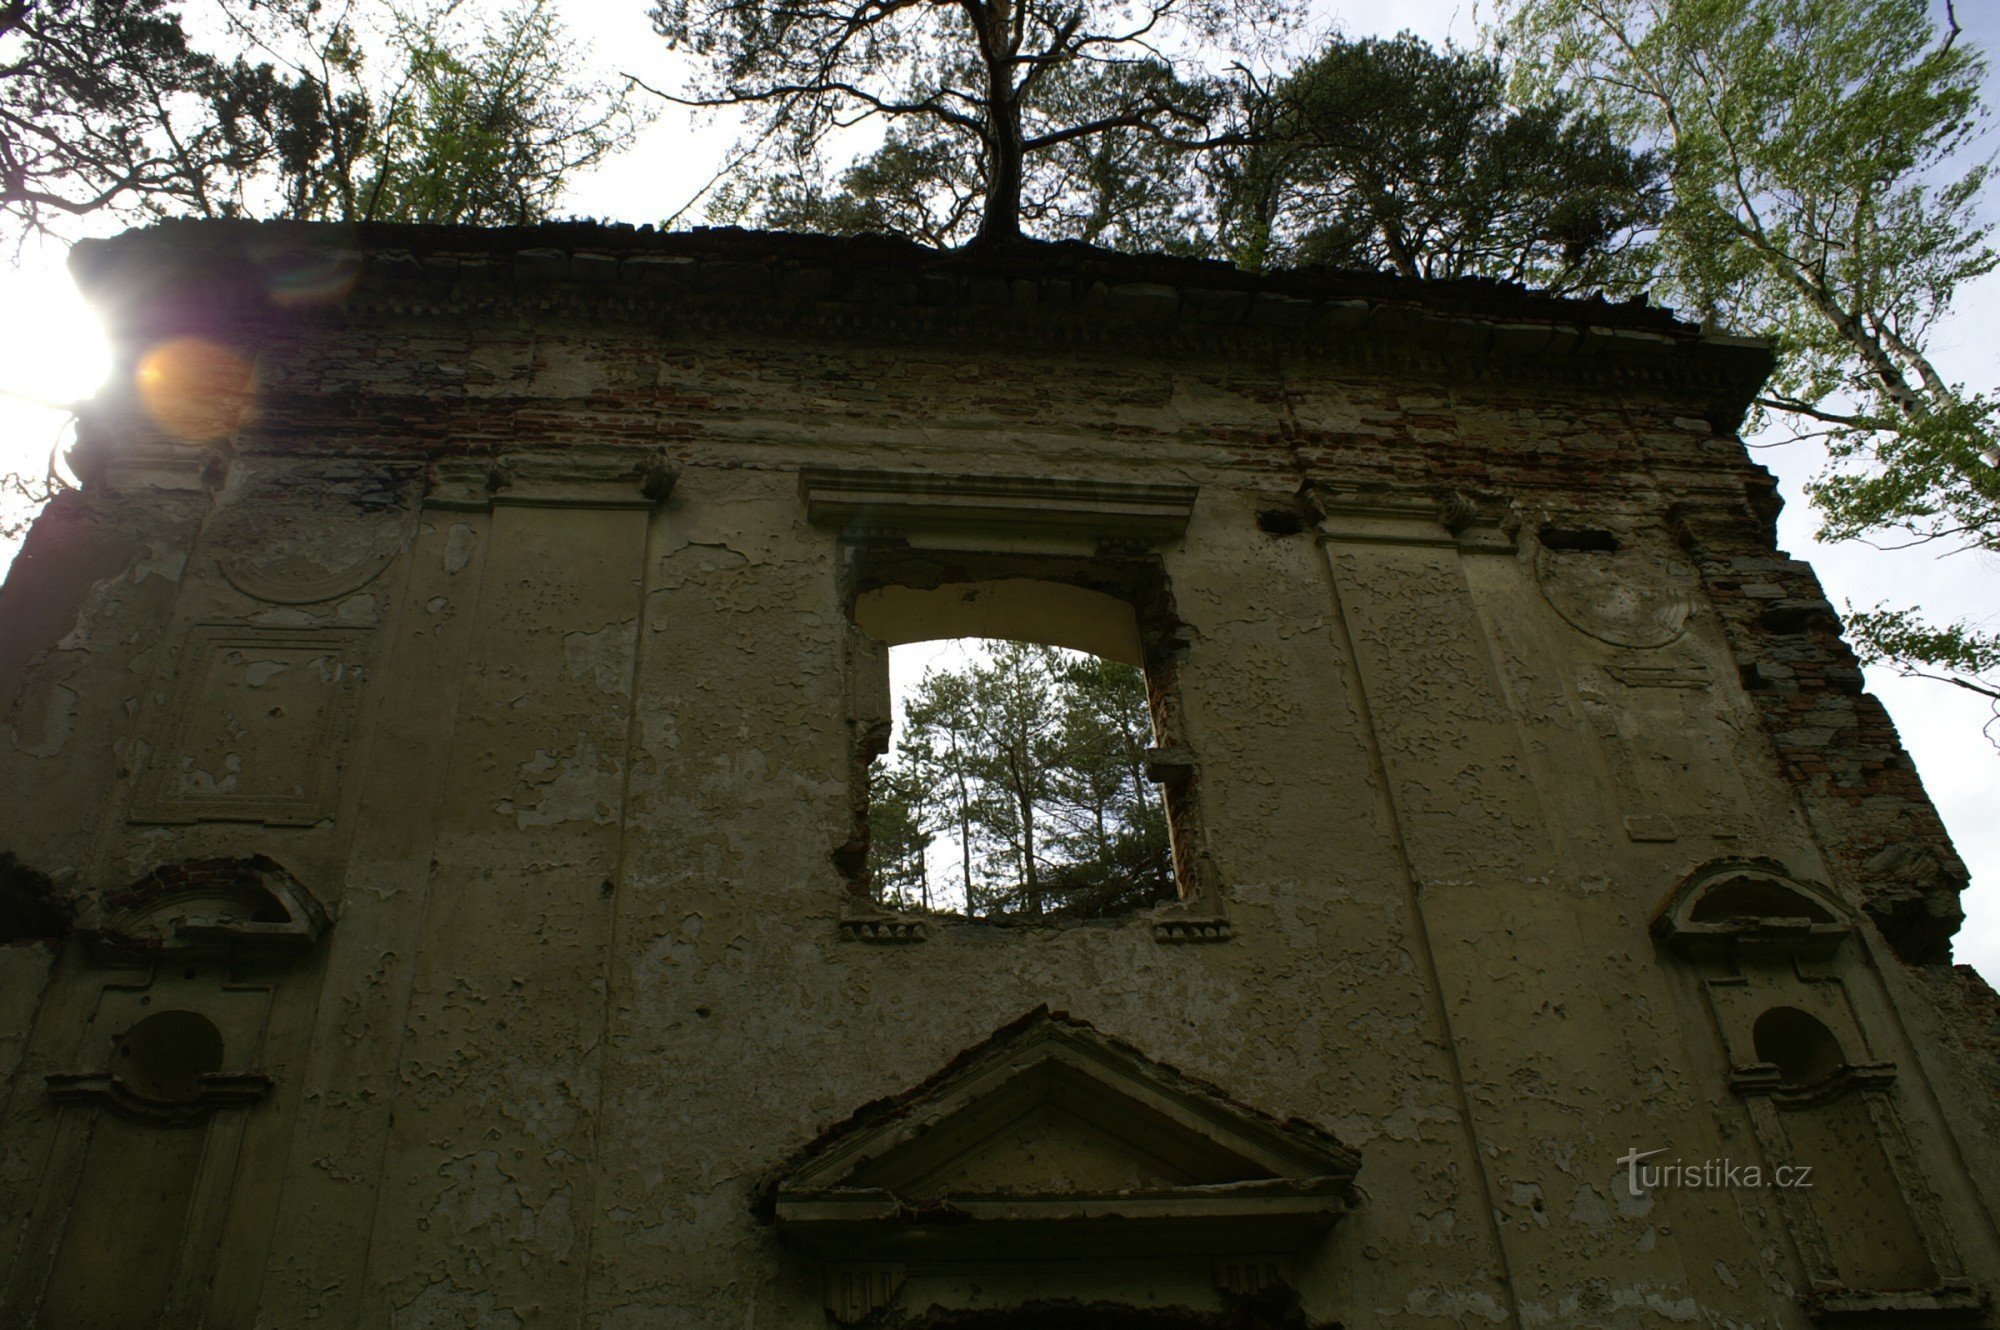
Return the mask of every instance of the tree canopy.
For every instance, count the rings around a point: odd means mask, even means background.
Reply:
[[[230,66],[216,101],[220,118],[261,149],[260,162],[276,173],[284,216],[312,219],[490,225],[524,224],[548,217],[568,178],[628,144],[636,127],[628,93],[579,73],[575,51],[549,0],[530,0],[478,15],[458,0],[437,0],[417,12],[387,7],[366,27],[352,4],[331,11],[319,0],[265,0],[254,13],[234,18],[236,31],[250,49]]]
[[[1220,197],[1237,243],[1231,256],[1251,267],[1281,261],[1389,271],[1423,278],[1485,277],[1520,281],[1557,291],[1628,284],[1633,269],[1620,259],[1662,203],[1660,162],[1653,154],[1631,152],[1620,143],[1604,116],[1583,110],[1568,93],[1550,90],[1514,103],[1498,58],[1450,49],[1440,51],[1407,33],[1391,39],[1333,40],[1280,81],[1261,105]]]
[[[1973,147],[1985,114],[1978,91],[1985,65],[1948,20],[1942,30],[1921,0],[1516,0],[1509,27],[1524,85],[1573,91],[1629,136],[1654,144],[1669,165],[1671,194],[1650,273],[1662,298],[1698,316],[1774,342],[1780,364],[1760,407],[1771,418],[1825,444],[1832,462],[1810,488],[1827,538],[1883,538],[2000,550],[2000,446],[1992,391],[1949,381],[1930,356],[1929,338],[1962,286],[2000,263],[1975,204],[1988,179],[1990,158]],[[2000,638],[1967,625],[1933,629],[1907,611],[1884,610],[1856,620],[1862,648],[1911,672],[1943,671],[1963,685],[2000,700],[1991,672]]]
[[[907,699],[895,757],[877,764],[870,783],[870,873],[877,899],[896,906],[956,910],[981,918],[1014,919],[1103,915],[1176,897],[1163,800],[1144,778],[1144,753],[1152,735],[1143,675],[1135,667],[1023,643],[994,643],[984,657],[959,670],[929,670]]]
[[[246,167],[252,155],[209,106],[221,68],[212,57],[194,48],[170,0],[0,0],[0,235],[43,230],[100,210],[126,207],[142,214],[215,211],[224,182]]]
[[[976,139],[948,127],[911,122],[889,128],[882,146],[843,169],[831,183],[817,146],[787,141],[787,159],[724,184],[710,213],[722,221],[750,220],[770,228],[843,234],[881,232],[940,247],[969,243],[979,233],[987,210],[988,156]],[[1203,184],[1193,140],[1126,125],[1067,140],[1026,158],[1018,217],[1022,233],[1040,239],[1076,239],[1126,251],[1203,252]],[[1152,65],[1073,67],[1049,77],[1048,98],[1064,107],[1061,117],[1079,122],[1109,114],[1147,80],[1170,84],[1165,94],[1215,128],[1227,121],[1226,88],[1220,81],[1189,82],[1175,79]]]
[[[1037,172],[1066,156],[1053,175],[1070,183],[1090,180],[1077,155],[1116,141],[1127,151],[1148,140],[1182,150],[1224,140],[1205,75],[1219,48],[1280,30],[1296,17],[1292,0],[899,0],[659,0],[652,12],[656,28],[672,47],[702,58],[705,68],[691,90],[660,94],[690,106],[747,108],[759,136],[793,160],[813,157],[836,131],[875,117],[887,119],[904,154],[942,140],[964,155],[959,177],[975,179],[981,203],[974,238],[992,244],[1018,239],[1030,209],[1066,206],[1036,191]]]
[[[437,0],[421,10],[308,0],[194,0],[205,23],[229,55],[201,48],[171,0],[0,0],[0,234],[67,230],[66,222],[98,213],[121,217],[250,215],[308,219],[518,223],[547,217],[569,175],[629,143],[635,122],[626,96],[576,72],[574,53],[549,0],[529,0],[502,10],[476,11],[461,0]]]
[[[1562,92],[1515,104],[1497,58],[1436,49],[1408,34],[1389,40],[1334,38],[1279,79],[1258,79],[1241,65],[1225,71],[1176,71],[1157,61],[1070,61],[1051,67],[1036,86],[1040,121],[1097,128],[1052,142],[1027,157],[1014,207],[1017,231],[1043,239],[1076,239],[1113,248],[1228,258],[1244,267],[1320,263],[1430,277],[1481,276],[1525,281],[1556,290],[1629,285],[1636,269],[1621,258],[1662,203],[1658,158],[1626,150],[1607,121]],[[991,153],[978,135],[949,119],[907,112],[893,123],[882,146],[828,180],[820,129],[782,140],[786,156],[725,186],[713,211],[721,219],[836,233],[880,231],[942,246],[970,240],[1007,201],[992,194]],[[1128,123],[1123,108],[1148,103],[1173,110],[1186,134],[1144,119]]]

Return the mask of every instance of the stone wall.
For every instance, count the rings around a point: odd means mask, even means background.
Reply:
[[[0,600],[0,849],[14,942],[1,948],[0,1321],[57,1325],[599,1326],[1048,1325],[1636,1326],[1978,1323],[1999,1275],[1993,995],[1944,963],[1965,874],[1807,568],[1774,549],[1772,483],[1732,434],[1768,357],[1646,309],[1337,273],[1270,276],[1062,247],[976,259],[869,241],[557,226],[529,232],[173,225],[82,248],[77,271],[120,339],[121,375],[89,411],[76,461],[87,484],[43,515]],[[1051,586],[1044,637],[1105,650],[1092,596],[1130,607],[1163,727],[1157,769],[1175,791],[1181,904],[1129,917],[1017,928],[887,913],[856,892],[857,771],[885,716],[880,663],[866,593],[985,594],[1000,583]],[[1635,1151],[1652,1160],[1814,1168],[1811,1188],[1632,1181]]]

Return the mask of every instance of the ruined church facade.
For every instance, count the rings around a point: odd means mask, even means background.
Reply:
[[[1349,1327],[1988,1326],[2000,1276],[2000,1008],[1948,955],[1965,873],[1808,568],[1775,549],[1773,484],[1735,436],[1768,354],[1646,308],[1348,274],[1273,274],[1059,247],[979,258],[868,241],[567,226],[525,231],[178,224],[81,247],[75,269],[117,340],[119,370],[84,416],[73,463],[85,483],[41,516],[0,600],[0,1324],[57,1327]],[[1013,926],[889,908],[867,882],[868,766],[887,738],[889,645],[987,635],[1076,647],[1145,669],[1180,899],[1116,916]]]

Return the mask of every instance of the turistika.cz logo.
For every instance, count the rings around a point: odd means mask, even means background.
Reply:
[[[1712,1189],[1811,1188],[1813,1168],[1809,1165],[1778,1165],[1767,1169],[1762,1165],[1741,1163],[1725,1158],[1689,1162],[1676,1158],[1670,1161],[1646,1162],[1667,1153],[1667,1147],[1641,1152],[1634,1148],[1616,1161],[1624,1167],[1630,1195],[1640,1195],[1656,1189]]]

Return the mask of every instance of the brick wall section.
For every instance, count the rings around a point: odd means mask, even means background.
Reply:
[[[1677,536],[1699,566],[1705,589],[1723,622],[1747,689],[1761,711],[1764,727],[1823,847],[1846,877],[1847,894],[1859,900],[1904,961],[1944,965],[1962,914],[1958,900],[1968,876],[1884,708],[1864,687],[1859,662],[1841,637],[1839,621],[1810,566],[1777,552],[1774,523],[1777,507],[1769,488],[1750,482],[1736,504],[1687,498],[1673,510]]]

